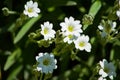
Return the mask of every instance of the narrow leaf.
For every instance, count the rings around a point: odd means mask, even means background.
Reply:
[[[89,12],[89,16],[90,14],[92,17],[96,17],[95,16],[100,9],[102,5],[100,1],[98,0],[94,2],[90,8]]]
[[[17,59],[18,61],[18,57],[19,58],[21,54],[21,50],[19,48],[15,50],[8,58],[5,64],[4,69],[5,71],[9,69],[16,61]]]
[[[15,44],[21,40],[22,38],[33,25],[35,22],[39,20],[41,16],[38,16],[38,17],[30,19],[21,29],[16,36],[14,40],[14,44]]]

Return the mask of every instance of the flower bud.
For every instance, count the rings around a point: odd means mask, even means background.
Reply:
[[[86,14],[83,16],[82,23],[85,25],[89,25],[93,24],[93,17],[90,15]]]

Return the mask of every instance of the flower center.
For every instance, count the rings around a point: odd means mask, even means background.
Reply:
[[[68,25],[68,31],[72,32],[74,29],[74,27],[70,25],[69,27]]]
[[[79,43],[80,48],[81,47],[84,47],[85,45],[85,41],[84,43],[83,41]]]
[[[49,59],[44,59],[43,62],[43,64],[47,66],[47,64],[48,66],[50,62]]]
[[[33,12],[33,8],[28,8],[28,12],[31,13]]]
[[[44,28],[44,34],[48,34],[48,28]]]
[[[109,73],[109,69],[105,67],[104,70],[104,72]]]

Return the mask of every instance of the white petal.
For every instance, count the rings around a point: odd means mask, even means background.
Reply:
[[[87,52],[91,52],[91,44],[89,43],[87,43],[85,47],[85,49]]]
[[[69,19],[70,22],[74,22],[74,19],[71,15]]]
[[[89,38],[86,34],[85,39],[88,43],[89,39]]]
[[[39,56],[36,56],[36,60],[38,61]]]
[[[115,22],[112,23],[112,28],[114,29],[116,27],[117,23]]]
[[[25,9],[23,12],[26,16],[28,13]]]
[[[101,60],[99,63],[102,68],[104,68],[104,64]]]
[[[55,64],[57,64],[57,60],[56,59],[54,60]]]
[[[119,9],[116,13],[117,16],[120,17],[120,11]]]
[[[111,78],[109,79],[113,80],[113,76],[112,75],[108,77]]]
[[[104,69],[100,69],[99,72],[99,74],[103,77],[107,77],[109,75],[107,74],[102,70]]]
[[[40,58],[41,57],[43,56],[43,53],[40,53],[38,54]]]
[[[69,21],[67,17],[65,17],[65,22],[68,23],[69,23]]]
[[[33,5],[35,8],[38,7],[38,3],[36,2],[35,1]]]
[[[57,69],[57,65],[56,64],[55,69]]]
[[[54,57],[54,56],[51,52],[50,57]]]
[[[36,7],[35,12],[40,13],[41,12],[39,8],[37,8]]]
[[[43,69],[39,67],[38,68],[37,66],[37,70],[40,71]]]
[[[80,24],[80,21],[79,20],[75,20],[76,25],[77,24]]]
[[[100,25],[98,26],[99,30],[103,30],[104,29],[103,26]]]
[[[27,5],[24,6],[26,11],[27,9],[28,11],[28,6]]]

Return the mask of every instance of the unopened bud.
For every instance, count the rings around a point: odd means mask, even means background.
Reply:
[[[86,14],[83,16],[82,23],[85,25],[89,25],[93,24],[93,17],[90,15]]]

